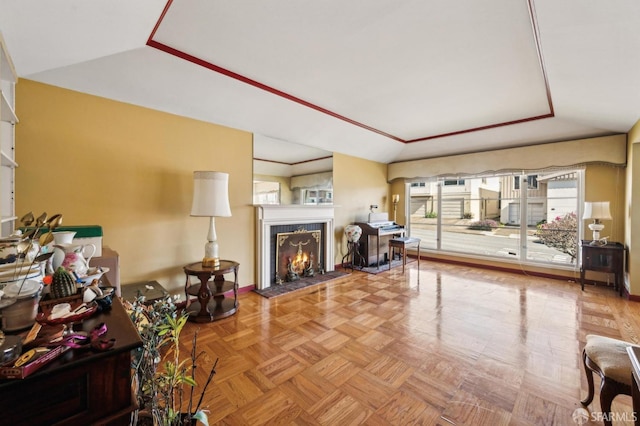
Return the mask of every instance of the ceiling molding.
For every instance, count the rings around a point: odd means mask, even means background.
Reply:
[[[541,49],[539,33],[535,11],[534,0],[527,0],[528,9],[533,40],[541,73],[543,78],[549,112],[545,114],[496,123],[491,123],[484,125],[410,139],[403,138],[385,131],[350,118],[280,89],[276,88],[193,55],[154,39],[174,0],[169,0],[147,40],[147,46],[157,49],[166,53],[254,87],[329,116],[398,142],[407,143],[423,142],[429,140],[475,132],[523,123],[555,117],[551,94]]]

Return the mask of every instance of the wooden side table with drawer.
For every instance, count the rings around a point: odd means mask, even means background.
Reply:
[[[588,270],[609,273],[613,273],[615,277],[615,288],[622,296],[625,248],[623,244],[615,242],[610,242],[606,244],[594,244],[589,240],[581,240],[581,247],[582,261],[580,271],[581,288],[584,290],[584,286],[585,272]]]

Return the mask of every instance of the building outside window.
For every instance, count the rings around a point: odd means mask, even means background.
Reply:
[[[577,217],[581,203],[580,192],[584,174],[582,170],[553,170],[524,174],[505,174],[485,175],[463,179],[435,178],[425,181],[423,186],[410,185],[410,235],[422,238],[422,246],[432,250],[498,258],[505,258],[520,262],[547,264],[575,268],[579,235],[579,229]],[[522,182],[526,182],[527,190],[520,190]]]
[[[526,175],[527,188],[530,189],[538,189],[538,186],[537,175],[528,175],[527,177]],[[514,189],[518,190],[519,188],[520,190],[520,176],[515,176],[514,179]]]

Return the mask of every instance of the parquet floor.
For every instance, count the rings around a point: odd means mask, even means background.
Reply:
[[[315,287],[307,292],[266,299],[252,292],[240,295],[240,310],[235,316],[209,324],[189,324],[182,334],[185,347],[189,347],[193,331],[199,329],[198,347],[207,352],[207,362],[219,357],[217,373],[203,403],[210,411],[210,424],[246,425],[279,424],[339,425],[575,425],[572,415],[587,391],[580,355],[587,334],[598,334],[640,343],[640,303],[626,301],[609,288],[588,286],[581,293],[578,283],[427,261],[422,261],[418,272],[415,262],[408,264],[404,275],[400,267],[376,276],[356,271],[347,278]],[[616,424],[631,424],[631,398],[619,395],[614,402]],[[594,417],[599,411],[598,394],[589,409]],[[197,382],[205,383],[203,368]]]

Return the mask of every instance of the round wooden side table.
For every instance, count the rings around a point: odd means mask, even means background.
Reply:
[[[238,275],[239,263],[227,260],[221,260],[219,267],[203,267],[201,262],[193,263],[183,267],[186,275],[185,292],[188,301],[191,296],[197,296],[198,302],[187,303],[187,309],[189,316],[189,320],[197,322],[209,322],[225,318],[234,314],[238,309]],[[200,282],[200,286],[191,286],[190,279],[191,275],[197,277]],[[225,280],[225,274],[234,273],[233,281]],[[233,298],[224,295],[233,290]]]

